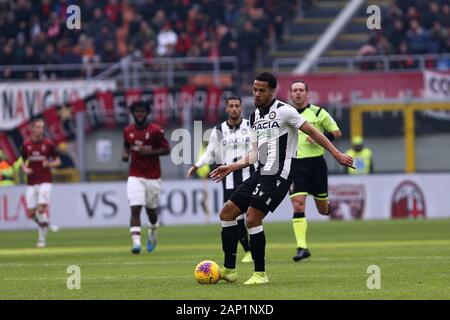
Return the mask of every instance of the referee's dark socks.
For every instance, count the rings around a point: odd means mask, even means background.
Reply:
[[[293,219],[298,219],[305,218],[305,213],[303,212],[295,212],[293,215]]]
[[[224,267],[230,269],[235,269],[236,261],[236,255],[239,238],[239,234],[238,225],[236,220],[232,221],[221,221],[222,227],[221,235],[222,241],[222,245],[224,253]]]
[[[251,251],[250,250],[249,240],[248,237],[248,232],[245,223],[244,217],[237,219],[239,234],[239,240],[245,252]]]
[[[265,251],[266,241],[265,234],[263,230],[263,225],[247,229],[250,236],[250,245],[253,261],[254,259],[255,272],[265,272]]]

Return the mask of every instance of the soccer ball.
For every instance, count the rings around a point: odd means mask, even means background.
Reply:
[[[197,282],[201,284],[215,284],[219,281],[220,277],[220,268],[218,264],[213,261],[207,260],[200,262],[195,268],[194,272],[194,276]]]

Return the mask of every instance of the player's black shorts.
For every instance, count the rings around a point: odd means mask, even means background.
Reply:
[[[328,178],[327,165],[325,159],[321,156],[318,157],[305,158],[301,159],[293,158],[291,169],[292,186],[290,192],[290,198],[294,197],[298,195],[313,195],[315,199],[322,200],[328,200]]]
[[[228,201],[231,197],[233,193],[234,193],[236,189],[229,189],[223,188],[223,201],[224,203]]]
[[[278,175],[261,175],[259,170],[254,173],[238,187],[229,200],[236,204],[241,210],[241,212],[246,212],[249,206],[261,211],[265,214],[276,209],[285,197],[288,192],[291,185],[292,181],[283,178]]]

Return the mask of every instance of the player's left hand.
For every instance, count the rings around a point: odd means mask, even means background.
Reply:
[[[213,181],[218,182],[220,181],[232,172],[231,167],[231,165],[222,165],[217,168],[210,173],[210,176]]]
[[[43,160],[42,164],[43,168],[50,168],[50,164],[49,164],[48,160]]]
[[[347,155],[340,152],[335,156],[336,161],[343,166],[348,167],[355,169],[354,165],[353,164],[353,158]]]
[[[30,168],[26,166],[23,166],[22,168],[24,172],[27,176],[31,175],[33,172],[34,171]]]

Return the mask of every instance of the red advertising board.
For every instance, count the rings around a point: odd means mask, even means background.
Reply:
[[[277,94],[280,99],[288,101],[288,92],[291,83],[296,80],[303,80],[308,84],[310,100],[316,103],[343,105],[348,105],[354,99],[370,99],[397,98],[410,94],[415,97],[422,97],[424,86],[422,72],[385,73],[381,72],[375,72],[373,73],[351,73],[329,74],[310,74],[302,76],[279,74],[277,77],[279,84],[278,92]]]

